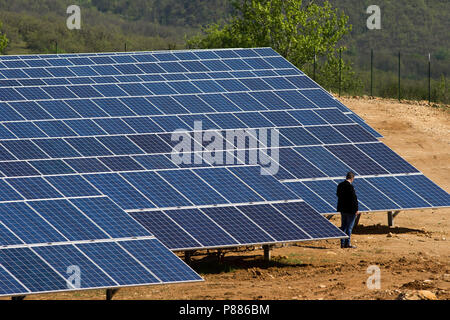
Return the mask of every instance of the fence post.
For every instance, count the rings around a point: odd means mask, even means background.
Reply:
[[[371,97],[373,97],[373,60],[374,56],[373,53],[373,49],[371,49],[371,64],[370,66],[371,70],[371,74],[370,78],[371,76],[370,93]]]
[[[399,50],[398,57],[398,100],[401,101],[401,53]]]
[[[58,53],[58,43],[59,42],[55,41],[55,51],[57,55]]]
[[[124,48],[124,52],[127,52],[127,44],[125,41]]]
[[[429,103],[431,106],[431,55],[429,52],[428,61],[428,97]]]
[[[340,48],[339,51],[339,98],[341,95],[341,90],[342,74],[342,48]]]

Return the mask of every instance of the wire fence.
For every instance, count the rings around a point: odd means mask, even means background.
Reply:
[[[403,100],[427,101],[431,104],[450,104],[450,92],[448,74],[450,67],[450,59],[438,56],[437,59],[432,53],[422,54],[416,54],[370,49],[357,54],[339,51],[338,53],[340,62],[333,75],[334,79],[321,79],[319,74],[322,61],[316,59],[304,67],[306,73],[316,80],[328,90],[340,95],[373,96]],[[350,78],[343,68],[342,62],[349,63],[353,66],[354,76]]]

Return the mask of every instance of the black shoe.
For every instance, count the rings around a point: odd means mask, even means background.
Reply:
[[[356,249],[357,247],[358,246],[350,245],[345,248],[347,248]]]

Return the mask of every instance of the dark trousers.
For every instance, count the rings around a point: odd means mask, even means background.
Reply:
[[[342,213],[341,214],[341,230],[348,235],[348,239],[341,239],[341,247],[347,247],[351,245],[350,239],[353,227],[354,227],[355,222],[356,218],[356,214]]]

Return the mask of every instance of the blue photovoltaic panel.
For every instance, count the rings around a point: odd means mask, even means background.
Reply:
[[[175,188],[179,191],[188,199],[196,205],[203,205],[223,203],[227,203],[228,201],[204,182],[191,171],[189,170],[169,170],[157,172],[161,177],[168,182]]]
[[[257,243],[274,242],[275,240],[262,229],[235,207],[218,207],[214,208],[205,208],[200,210],[227,231],[229,233],[237,240],[241,243]]]
[[[423,198],[432,205],[437,207],[442,206],[450,206],[450,195],[444,190],[439,187],[426,177],[423,175],[412,175],[408,176],[401,176],[395,177]]]
[[[237,208],[270,234],[270,236],[279,241],[291,241],[309,239],[311,238],[297,226],[285,217],[271,205],[253,205],[249,206],[241,206]]]
[[[39,292],[52,291],[67,290],[67,285],[66,281],[62,276],[58,274],[40,258],[29,248],[12,248],[7,250],[0,250],[0,264],[5,268],[17,279],[32,292]]]
[[[368,178],[366,179],[369,183],[373,185],[379,190],[386,195],[396,203],[402,208],[420,208],[431,207],[431,205],[424,200],[394,177],[379,177],[375,178]]]
[[[155,207],[147,198],[118,174],[92,174],[83,176],[95,186],[95,187],[114,201],[122,208],[126,210],[133,209],[151,208]]]
[[[287,148],[281,148],[279,151],[280,165],[293,175],[293,176],[298,179],[315,177],[313,178],[326,177],[326,175],[297,153],[293,149]]]
[[[158,207],[170,207],[188,206],[193,205],[175,189],[166,182],[155,173],[153,172],[137,172],[133,173],[125,173],[121,175],[146,196]]]
[[[44,178],[49,182],[66,197],[70,197],[93,196],[100,195],[102,194],[91,185],[82,177],[77,175],[70,175],[66,176],[52,176]]]
[[[130,213],[137,221],[153,234],[169,248],[172,249],[180,249],[196,247],[202,247],[202,245],[172,220],[162,211],[145,211],[141,212]]]
[[[356,174],[363,175],[388,174],[388,172],[364,154],[358,149],[353,145],[336,145],[332,146],[325,146],[331,152],[338,158],[346,164],[351,167]]]
[[[323,238],[346,237],[346,234],[337,228],[325,218],[319,215],[317,211],[315,210],[305,202],[295,202],[291,203],[287,203],[273,204],[273,206],[293,222],[300,227],[309,235],[313,238],[318,239]]]
[[[3,266],[0,266],[0,284],[1,282],[0,291],[0,295],[16,294],[23,293],[28,293],[29,291],[22,285],[10,274],[9,274]]]
[[[0,245],[4,246],[8,245],[12,245],[23,244],[23,241],[21,240],[16,236],[6,227],[2,224],[0,224]]]
[[[253,202],[262,201],[264,200],[243,183],[230,172],[224,168],[213,168],[209,169],[194,170],[194,172],[199,176],[206,182],[232,203],[238,203]]]
[[[146,229],[132,219],[129,214],[119,208],[119,207],[106,197],[97,197],[95,198],[86,198],[72,199],[69,201],[73,204],[110,236],[114,238],[148,236],[150,235]]]
[[[103,243],[99,243],[77,244],[76,247],[78,248],[114,279],[119,285],[146,284],[156,283],[161,282],[156,278],[145,268],[129,254],[125,251],[116,243],[105,242]],[[124,266],[128,266],[125,269]]]
[[[305,186],[302,182],[292,182],[288,183],[283,184],[287,186],[296,194],[297,194],[299,198],[303,199],[305,201],[317,211],[322,214],[325,213],[332,213],[336,212],[336,208],[333,207],[323,199],[316,194]]]
[[[230,167],[229,170],[242,180],[267,201],[298,199],[298,197],[274,178],[273,176],[269,175],[262,175],[260,167],[252,167],[240,166],[238,167]]]
[[[374,144],[358,144],[356,147],[368,155],[372,159],[382,166],[391,173],[395,174],[398,173],[415,173],[420,172],[407,162],[385,145],[381,143]]]
[[[235,245],[239,243],[235,240],[224,231],[216,224],[199,210],[197,209],[187,209],[183,210],[168,210],[164,212],[204,246],[209,247],[220,246]]]
[[[137,171],[144,170],[144,168],[135,161],[132,157],[126,156],[119,156],[117,157],[105,157],[99,158],[100,161],[113,171]]]
[[[20,161],[12,161],[10,162],[0,162],[0,170],[4,175],[9,177],[24,176],[36,176],[41,174],[29,164],[26,162]]]
[[[42,199],[61,198],[64,196],[54,188],[41,177],[30,177],[26,178],[12,178],[5,180],[26,199]]]
[[[64,140],[67,142],[81,154],[86,157],[91,156],[102,156],[111,155],[113,154],[96,139],[92,137],[85,137],[83,138],[69,138]]]
[[[0,211],[2,219],[2,223],[23,241],[28,244],[37,243],[45,243],[66,241],[66,238],[62,235],[29,207],[25,202],[12,202],[10,203],[0,203]]]
[[[0,181],[0,191],[1,189],[0,197],[0,201],[7,201],[22,200],[23,198],[22,196],[18,194],[15,190],[10,187],[5,181],[1,180]]]
[[[292,116],[304,126],[317,125],[319,125],[326,124],[325,120],[317,115],[314,111],[310,110],[296,110],[292,111],[288,111],[291,116]]]
[[[326,174],[331,177],[344,177],[347,172],[351,171],[350,167],[346,165],[342,162],[326,149],[320,146],[315,147],[304,147],[294,148],[294,150],[302,155],[306,159],[316,166],[319,169]]]
[[[81,212],[76,208],[67,200],[52,200],[50,201],[34,201],[29,203],[30,206],[67,238],[72,241],[98,239],[108,239],[109,237],[102,231]]]
[[[341,125],[343,126],[338,125],[340,126],[335,126],[336,129],[352,142],[366,142],[377,141],[379,140],[360,126],[358,125]]]
[[[353,183],[354,186],[357,191],[358,200],[366,205],[369,209],[374,211],[377,210],[387,210],[398,209],[400,207],[370,184],[364,179],[356,178]]]
[[[202,280],[202,278],[190,268],[185,265],[182,261],[165,247],[156,239],[150,239],[146,240],[124,241],[118,242],[121,247],[125,248],[128,252],[136,258],[159,279],[163,282],[174,282],[197,281]]]
[[[144,156],[135,156],[134,159],[135,160],[142,166],[146,169],[150,170],[157,169],[164,169],[177,168],[177,165],[169,158],[171,157],[167,157],[164,155],[146,155]]]
[[[61,160],[38,160],[34,161],[30,161],[30,164],[35,168],[43,175],[49,175],[68,174],[75,173],[75,171],[69,167],[66,163]]]
[[[2,141],[1,144],[20,160],[35,159],[43,159],[50,158],[46,154],[39,149],[32,141],[26,140],[8,140],[6,141]]]
[[[96,158],[80,158],[78,159],[66,159],[65,162],[69,165],[75,170],[79,173],[110,172],[111,170]]]
[[[294,127],[296,128],[284,128],[280,129],[280,133],[284,136],[288,138],[295,146],[312,145],[320,145],[323,143],[309,133],[303,128],[299,127]]]
[[[68,267],[75,265],[79,267],[83,274],[80,283],[81,288],[112,287],[118,285],[115,281],[96,265],[79,250],[73,245],[60,245],[56,246],[43,246],[32,249],[43,258],[56,270],[63,275],[67,274]]]
[[[324,144],[336,144],[349,143],[350,141],[341,134],[334,128],[331,126],[318,126],[316,127],[309,127],[308,126],[307,131],[314,135],[317,138]]]

